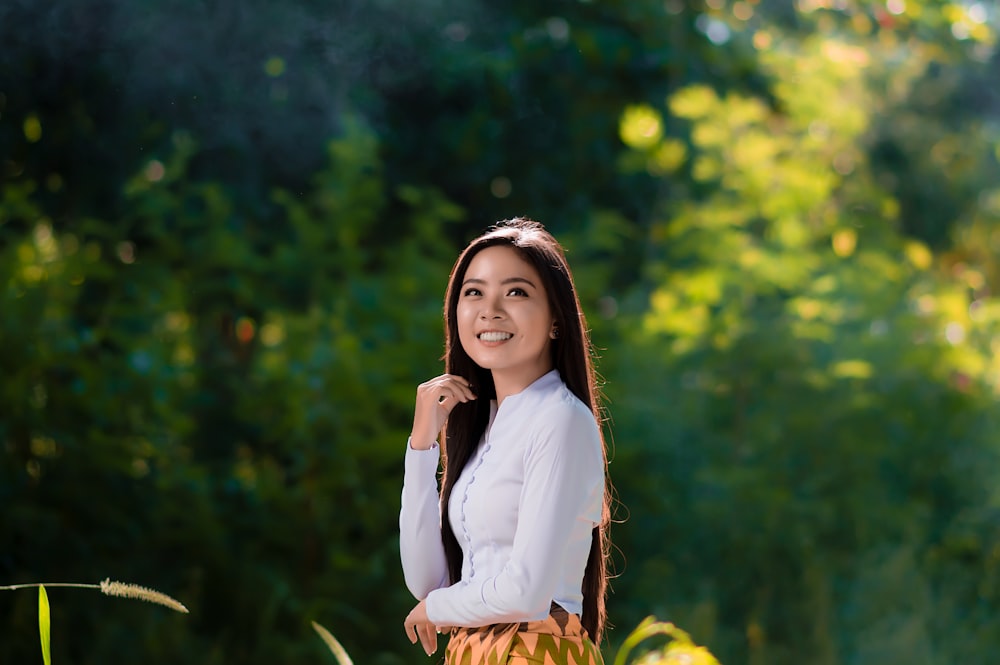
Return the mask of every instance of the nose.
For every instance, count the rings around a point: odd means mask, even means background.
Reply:
[[[504,317],[502,306],[496,301],[492,299],[484,299],[480,315],[480,320],[495,319],[500,319]]]

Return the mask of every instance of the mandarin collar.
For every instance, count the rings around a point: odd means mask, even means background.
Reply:
[[[562,382],[558,369],[553,369],[538,378],[519,392],[510,395],[505,398],[504,403],[513,402],[517,402],[534,394],[547,392]]]

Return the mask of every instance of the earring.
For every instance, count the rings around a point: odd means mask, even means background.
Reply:
[[[558,339],[560,335],[559,327],[557,325],[553,325],[552,329],[550,332],[550,338],[553,339]]]

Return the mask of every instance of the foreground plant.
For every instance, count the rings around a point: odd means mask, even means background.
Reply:
[[[332,653],[340,665],[353,665],[353,662],[344,648],[334,636],[326,629],[315,621],[311,621],[313,628],[318,633]]]
[[[46,587],[50,588],[59,587],[98,589],[105,595],[117,597],[141,600],[161,605],[182,613],[189,613],[189,611],[183,604],[167,595],[162,593],[142,586],[114,581],[107,578],[98,584],[76,583],[29,583],[0,586],[0,591],[37,587],[41,588]]]
[[[50,613],[46,587],[62,587],[98,589],[105,595],[146,601],[161,605],[182,613],[189,613],[188,609],[180,602],[163,593],[142,586],[113,581],[108,578],[98,584],[74,583],[30,583],[11,585],[0,585],[0,590],[13,590],[36,587],[39,589],[39,631],[42,654],[44,665],[51,665],[50,634],[51,625],[50,620]]]
[[[41,646],[44,665],[51,665],[50,644],[50,615],[48,599],[44,586],[39,586],[39,629]]]
[[[670,637],[671,641],[661,649],[650,651],[637,660],[632,661],[632,665],[721,665],[710,651],[704,647],[695,644],[688,633],[669,622],[658,622],[652,617],[648,617],[635,628],[623,642],[612,665],[626,665],[628,655],[640,643],[654,636],[663,635]]]

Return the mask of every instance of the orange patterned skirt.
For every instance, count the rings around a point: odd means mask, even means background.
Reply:
[[[457,628],[453,630],[445,652],[445,665],[603,665],[602,654],[587,634],[576,614],[571,614],[554,602],[550,616],[543,620],[519,623],[497,624],[474,628]]]

